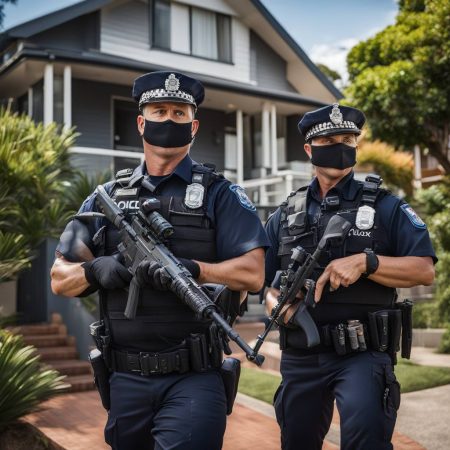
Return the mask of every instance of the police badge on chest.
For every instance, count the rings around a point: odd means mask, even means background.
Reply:
[[[187,207],[191,209],[195,209],[200,208],[203,204],[204,195],[205,189],[203,185],[198,183],[193,183],[187,186],[186,191],[184,202]]]
[[[367,205],[362,205],[364,206],[360,206],[357,212],[355,223],[357,228],[360,230],[371,230],[374,224],[375,209]]]

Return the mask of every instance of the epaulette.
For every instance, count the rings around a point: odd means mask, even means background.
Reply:
[[[216,165],[208,163],[204,163],[202,164],[196,164],[192,166],[192,183],[197,183],[202,184],[206,189],[214,182],[219,179],[223,179],[224,175],[216,171]]]

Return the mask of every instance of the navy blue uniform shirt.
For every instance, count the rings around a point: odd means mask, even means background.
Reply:
[[[256,248],[266,248],[270,245],[263,227],[253,204],[249,201],[241,187],[231,184],[228,180],[220,179],[209,187],[206,197],[206,212],[216,231],[216,239],[217,257],[221,261],[240,256]],[[187,155],[178,165],[172,174],[162,177],[149,177],[150,182],[156,187],[155,195],[185,197],[186,186],[192,183],[192,166],[197,164]],[[79,212],[98,211],[95,202],[95,192],[83,202]],[[103,224],[102,220],[94,220],[89,228],[91,239]],[[133,176],[147,175],[145,161],[134,170]],[[110,182],[104,185],[107,192],[110,194],[115,182]],[[86,243],[92,250],[91,243]]]
[[[389,230],[388,240],[390,244],[389,256],[431,256],[436,263],[437,260],[426,226],[414,212],[407,203],[401,201],[394,195],[388,194],[377,200],[375,207],[377,213],[385,229]],[[270,285],[275,276],[276,271],[280,269],[280,260],[277,255],[278,251],[278,243],[281,211],[279,207],[268,221],[265,228],[271,244],[270,248],[266,254],[266,284]],[[318,180],[314,178],[309,187],[307,199],[307,211],[309,224],[314,225],[317,221],[321,211],[320,207],[322,202]],[[353,199],[361,186],[354,178],[354,174],[352,171],[327,193],[327,197],[336,195],[348,199]]]

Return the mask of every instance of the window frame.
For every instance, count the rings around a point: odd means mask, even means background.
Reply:
[[[189,8],[189,28],[190,50],[190,56],[207,60],[212,61],[228,64],[234,65],[233,56],[233,50],[232,27],[232,16],[228,15],[218,12],[190,5]],[[208,11],[213,12],[215,17],[216,25],[217,50],[218,58],[212,58],[200,55],[194,54],[193,49],[192,18],[194,9]],[[218,22],[218,16],[228,18],[229,28],[229,34],[230,40],[229,44],[230,48],[230,59],[228,60],[219,58],[219,52],[220,28]]]
[[[150,48],[159,50],[172,52],[171,47],[171,24],[169,20],[169,47],[163,47],[155,44],[154,32],[156,28],[155,25],[156,15],[155,10],[156,12],[156,2],[159,1],[165,3],[169,6],[169,11],[171,7],[171,0],[149,0],[149,9],[148,7],[149,14],[149,21],[148,19],[149,27],[149,36]]]
[[[155,12],[155,7],[156,1],[162,1],[166,3],[171,7],[173,1],[169,0],[149,0],[149,6],[148,11],[149,17],[148,21],[149,27],[149,44],[151,49],[168,52],[185,56],[189,56],[209,61],[218,62],[224,64],[234,65],[233,54],[233,35],[232,16],[218,12],[195,6],[187,5],[189,10],[189,53],[186,53],[155,45],[155,41],[154,36],[156,15]],[[193,43],[192,26],[192,13],[193,9],[210,11],[214,13],[216,22],[217,44],[217,54],[219,55],[220,28],[218,25],[219,20],[218,17],[224,17],[228,19],[228,23],[230,55],[229,59],[212,58],[194,54],[192,50]],[[169,40],[170,38],[171,29],[169,29]]]

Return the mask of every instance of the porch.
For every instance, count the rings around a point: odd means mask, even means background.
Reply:
[[[201,127],[190,154],[196,161],[212,163],[233,182],[243,186],[255,204],[269,208],[278,205],[291,191],[308,182],[312,176],[312,168],[303,151],[303,140],[297,130],[298,119],[303,113],[321,105],[317,101],[304,98],[296,94],[281,92],[256,93],[254,85],[238,86],[228,83],[219,86],[218,80],[203,79],[206,89],[206,99],[197,114]],[[54,121],[65,127],[75,126],[80,135],[75,146],[71,149],[74,165],[87,174],[109,171],[113,173],[125,167],[134,167],[143,160],[141,139],[136,130],[137,107],[130,97],[133,79],[143,72],[79,63],[67,63],[25,59],[3,74],[0,89],[0,97],[12,96],[17,109],[46,124]]]

